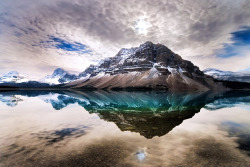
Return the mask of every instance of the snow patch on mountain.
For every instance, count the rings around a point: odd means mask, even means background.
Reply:
[[[161,75],[155,67],[154,67],[150,69],[149,72],[147,79],[148,77],[148,79],[155,78],[156,78]]]
[[[109,76],[109,74],[105,74],[105,72],[100,72],[99,74],[94,77],[99,78],[106,76]]]
[[[176,68],[172,68],[168,66],[167,68],[170,73],[172,74],[176,74],[177,73],[177,69]]]
[[[134,48],[128,49],[125,48],[121,49],[121,50],[118,54],[120,58],[120,60],[118,64],[123,64],[126,59],[130,56],[134,54],[135,54],[136,48]]]

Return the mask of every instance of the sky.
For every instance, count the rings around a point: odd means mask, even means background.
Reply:
[[[250,68],[250,0],[244,0],[160,0],[145,0],[141,1],[135,0],[62,0],[0,0],[0,75],[15,70],[22,74],[38,79],[53,72],[53,70],[60,67],[73,73],[80,73],[91,64],[97,64],[102,59],[115,56],[121,48],[125,48],[136,47],[147,41],[164,44],[173,51],[181,56],[185,59],[190,60],[202,70],[208,68],[217,68],[221,70],[239,71]]]

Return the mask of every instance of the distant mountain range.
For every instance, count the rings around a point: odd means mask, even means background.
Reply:
[[[38,81],[33,81],[26,77],[21,75],[17,72],[13,71],[1,77],[0,78],[0,87],[6,86],[19,87],[47,87],[62,88],[85,89],[104,89],[108,90],[139,89],[145,90],[160,89],[176,91],[183,91],[212,90],[225,89],[225,87],[236,89],[250,88],[250,72],[245,71],[237,72],[222,71],[215,69],[207,69],[202,71],[191,62],[183,59],[168,48],[161,44],[154,44],[148,41],[138,47],[127,49],[121,49],[116,56],[104,59],[97,65],[91,65],[84,71],[78,75],[72,74],[60,68],[56,69],[52,74],[45,77]]]
[[[23,87],[27,88],[28,87],[36,88],[43,87],[41,88],[48,87],[55,87],[74,81],[80,78],[79,76],[72,74],[60,68],[58,68],[54,70],[54,72],[50,75],[48,75],[41,79],[37,81],[29,79],[30,78],[22,75],[21,75],[16,71],[12,71],[7,74],[3,75],[5,76],[0,77],[0,87],[6,86],[19,87]]]
[[[212,76],[214,78],[220,80],[228,81],[232,81],[245,82],[250,83],[250,71],[244,71],[238,72],[224,71],[212,68],[208,68],[208,69],[202,71],[207,75]]]
[[[6,74],[1,77],[0,78],[0,88],[5,88],[22,87],[31,87],[35,88],[46,87],[50,87],[50,85],[48,84],[30,80],[27,76],[24,76],[20,74],[16,71],[12,71]]]

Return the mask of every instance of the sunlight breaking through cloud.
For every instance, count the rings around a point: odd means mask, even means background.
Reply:
[[[147,35],[148,31],[149,28],[153,26],[150,24],[151,23],[147,21],[147,17],[145,16],[141,17],[136,21],[136,22],[134,26],[135,31],[139,34]]]

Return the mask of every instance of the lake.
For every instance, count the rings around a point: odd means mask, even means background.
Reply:
[[[250,166],[250,91],[208,92],[186,93],[157,92],[153,91],[146,92],[122,91],[109,92],[105,91],[57,91],[28,90],[24,91],[0,91],[0,166],[16,166],[20,167],[39,166],[92,166],[150,166],[233,166]]]

